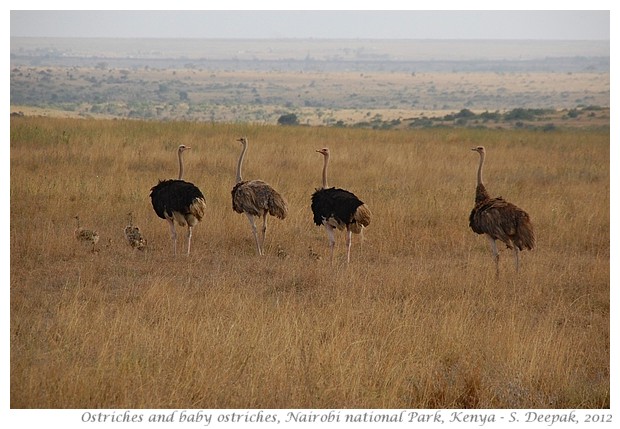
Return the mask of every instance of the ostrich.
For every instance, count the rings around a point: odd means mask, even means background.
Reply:
[[[313,250],[312,246],[309,246],[308,249],[308,256],[316,261],[318,261],[322,259],[322,257],[317,253]]]
[[[259,255],[264,255],[264,245],[267,226],[267,214],[271,215],[281,219],[285,219],[288,211],[288,206],[286,200],[275,190],[268,184],[260,180],[243,181],[241,171],[243,160],[248,147],[248,141],[246,137],[242,137],[237,140],[242,144],[242,150],[238,161],[236,175],[236,183],[231,192],[233,210],[238,213],[244,213],[247,217],[250,223],[255,240],[257,251]],[[263,221],[260,241],[259,239],[257,229],[255,222],[255,217],[262,217]]]
[[[528,213],[516,206],[506,201],[501,197],[491,198],[486,190],[482,180],[482,171],[486,153],[484,147],[479,146],[471,150],[478,152],[480,156],[477,178],[477,183],[475,201],[475,206],[472,210],[469,217],[469,224],[472,230],[478,234],[484,234],[488,238],[496,265],[496,274],[499,275],[499,255],[496,240],[500,240],[510,249],[514,250],[516,271],[519,272],[519,251],[526,249],[533,249],[535,245],[534,231]]]
[[[191,246],[192,229],[204,216],[206,208],[206,203],[203,194],[194,184],[182,180],[184,170],[182,154],[186,150],[192,149],[184,145],[178,146],[179,178],[177,179],[160,180],[152,189],[150,194],[152,205],[157,215],[168,222],[173,243],[173,254],[176,256],[177,233],[175,227],[175,221],[182,227],[188,225],[187,242],[187,255],[189,255]]]
[[[143,236],[138,226],[133,226],[133,217],[131,212],[128,213],[129,223],[124,229],[124,234],[128,243],[131,247],[143,251],[146,247],[147,241]]]
[[[96,231],[88,229],[82,228],[80,225],[80,220],[79,216],[75,216],[77,226],[74,232],[75,237],[79,242],[92,244],[92,251],[95,252],[95,246],[98,242],[100,237]]]
[[[350,263],[350,250],[352,233],[360,234],[364,228],[370,224],[371,217],[371,213],[368,207],[351,192],[341,189],[332,187],[328,189],[327,178],[327,169],[330,153],[328,148],[324,148],[316,151],[324,156],[324,162],[322,176],[322,188],[316,189],[311,198],[311,206],[314,216],[314,221],[317,226],[324,225],[327,231],[329,241],[330,255],[332,262],[334,252],[335,240],[334,229],[346,230],[347,262]]]

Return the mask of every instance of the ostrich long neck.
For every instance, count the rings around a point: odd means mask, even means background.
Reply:
[[[324,164],[322,172],[322,186],[323,190],[328,188],[327,175],[327,170],[329,158],[329,154],[325,154],[324,157]]]
[[[480,202],[488,200],[490,197],[483,183],[482,177],[482,173],[485,156],[485,152],[480,152],[480,160],[477,175],[476,197],[475,199],[476,203],[480,203]]]
[[[485,186],[483,185],[482,174],[483,166],[485,157],[485,153],[481,151],[480,156],[480,160],[478,169],[477,174],[477,185],[480,186],[480,185]]]
[[[179,175],[178,179],[181,180],[182,180],[184,172],[184,168],[182,156],[182,151],[180,150],[178,151],[179,169]]]
[[[247,148],[247,144],[246,142],[242,142],[242,146],[243,146],[238,162],[237,167],[236,178],[236,182],[238,183],[242,181],[242,177],[241,172],[242,165]]]

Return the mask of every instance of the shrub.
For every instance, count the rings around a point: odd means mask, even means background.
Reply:
[[[299,121],[297,115],[293,113],[289,113],[291,114],[286,114],[282,115],[278,118],[277,123],[280,125],[298,125]]]

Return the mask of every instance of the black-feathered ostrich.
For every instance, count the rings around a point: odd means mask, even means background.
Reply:
[[[335,244],[335,229],[346,230],[347,263],[350,263],[350,253],[352,233],[360,234],[364,228],[370,224],[371,217],[371,213],[368,207],[352,193],[346,190],[332,187],[328,189],[327,176],[327,170],[330,153],[328,148],[324,148],[316,151],[324,156],[324,162],[322,176],[322,188],[317,189],[313,194],[311,198],[311,206],[314,216],[314,221],[317,226],[324,225],[328,235],[331,261],[333,261],[334,248]]]
[[[233,210],[238,213],[244,213],[247,217],[250,223],[255,240],[258,254],[263,256],[264,252],[264,245],[267,227],[267,218],[269,214],[280,219],[285,219],[288,212],[288,206],[286,201],[275,189],[265,182],[260,180],[243,181],[241,173],[242,165],[248,146],[248,141],[246,137],[242,137],[237,140],[242,144],[242,150],[238,161],[236,173],[236,183],[231,192]],[[262,218],[263,222],[260,241],[254,218]]]
[[[175,227],[175,221],[182,227],[188,225],[187,242],[187,255],[190,255],[192,232],[192,228],[201,221],[205,214],[206,206],[205,198],[197,186],[189,182],[182,180],[184,171],[183,160],[183,152],[192,148],[181,144],[178,148],[179,174],[179,179],[160,180],[158,184],[151,189],[150,197],[154,209],[157,215],[168,222],[173,243],[173,252],[176,256],[177,233]]]
[[[484,146],[479,146],[471,150],[478,152],[480,156],[477,178],[475,205],[470,214],[469,225],[474,232],[485,235],[489,240],[496,266],[496,274],[499,275],[499,255],[496,240],[500,240],[510,249],[514,249],[516,271],[519,272],[519,252],[524,249],[533,249],[535,245],[534,231],[528,213],[513,204],[506,201],[501,197],[491,198],[485,188],[482,178],[482,172],[486,154]]]

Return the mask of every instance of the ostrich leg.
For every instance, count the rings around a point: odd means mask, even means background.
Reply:
[[[192,232],[192,228],[189,224],[188,226],[187,241],[187,254],[189,257],[191,245]]]
[[[333,262],[334,253],[335,241],[335,237],[334,228],[326,222],[324,222],[324,225],[326,229],[328,235],[330,251],[330,262],[334,263]]]
[[[246,213],[246,215],[250,223],[255,240],[258,254],[262,256],[262,251],[260,246],[258,234],[257,229],[255,222],[254,216],[250,214]]]
[[[350,253],[352,237],[352,231],[347,227],[346,235],[346,239],[347,257],[347,263],[351,262],[350,261]]]
[[[177,239],[177,235],[174,223],[174,221],[170,219],[166,219],[169,225],[170,229],[171,237],[173,244],[173,255],[176,256]]]
[[[519,273],[520,261],[520,252],[518,247],[514,245],[515,261],[516,272]]]
[[[495,263],[496,267],[496,276],[499,277],[499,253],[496,242],[491,236],[487,235],[491,248]]]
[[[263,213],[263,225],[261,233],[262,233],[260,248],[261,246],[261,254],[264,254],[264,250],[265,242],[267,227],[267,222],[268,212]]]

